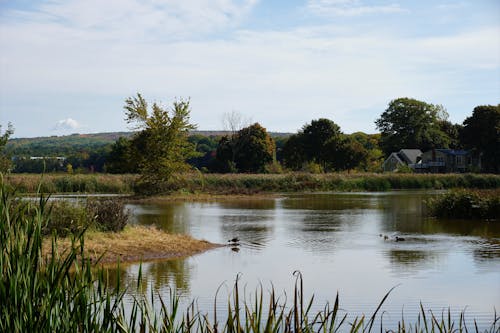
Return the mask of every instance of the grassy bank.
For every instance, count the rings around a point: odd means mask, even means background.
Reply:
[[[138,175],[111,175],[103,174],[81,175],[50,174],[42,176],[36,175],[12,174],[5,177],[5,181],[17,188],[18,192],[25,193],[36,193],[40,183],[42,192],[51,193],[120,193],[161,194],[176,192],[181,194],[198,193],[221,194],[246,194],[284,192],[323,191],[383,191],[401,189],[437,189],[466,188],[485,189],[500,188],[500,175],[482,174],[407,174],[337,173],[317,174],[297,173],[273,174],[205,174],[193,172],[194,173],[178,174],[168,183],[151,185],[140,184]]]
[[[57,251],[57,243],[54,239],[49,246],[50,255],[44,257],[42,227],[47,224],[50,217],[46,200],[16,202],[16,194],[1,182],[0,187],[0,243],[2,247],[0,254],[0,332],[203,332],[369,332],[373,330],[388,331],[383,326],[383,305],[389,295],[385,295],[372,315],[368,316],[350,317],[341,310],[338,296],[332,304],[326,303],[322,310],[312,311],[313,298],[304,299],[302,276],[298,272],[292,297],[277,295],[272,287],[266,296],[260,287],[251,295],[241,291],[237,278],[231,294],[224,301],[227,305],[227,313],[209,316],[199,311],[194,303],[187,309],[180,309],[178,296],[173,291],[166,300],[151,290],[150,294],[141,290],[141,270],[136,286],[123,286],[118,278],[115,285],[110,285],[106,272],[88,257],[86,238],[83,233],[77,234],[69,241],[67,251]],[[463,312],[453,319],[450,313],[436,316],[422,307],[420,315],[414,323],[409,323],[402,318],[398,324],[389,328],[391,332],[461,332],[476,331],[471,321],[467,321]],[[494,314],[486,332],[498,332],[500,319]],[[124,296],[127,288],[137,289],[132,299],[125,301]],[[381,324],[374,325],[377,319],[382,320]]]
[[[439,218],[458,219],[475,219],[500,220],[500,190],[496,189],[494,190],[456,190],[440,195],[428,201],[431,215]]]
[[[458,174],[381,174],[365,173],[361,174],[335,173],[319,174],[289,173],[287,174],[190,174],[178,175],[173,181],[154,188],[142,188],[138,186],[137,190],[141,193],[167,193],[176,192],[226,194],[246,194],[280,192],[328,191],[383,191],[401,189],[437,189],[460,188],[500,188],[500,175]]]
[[[43,193],[111,193],[128,194],[133,193],[133,184],[138,179],[138,175],[123,175],[101,174],[61,174],[51,173],[42,175],[36,174],[12,174],[4,175],[4,181],[15,188],[18,193],[36,193],[39,191]]]
[[[109,232],[89,231],[84,234],[84,256],[94,262],[106,263],[127,262],[134,262],[159,259],[168,259],[184,257],[205,251],[220,246],[203,240],[197,240],[187,235],[175,234],[170,234],[153,227],[133,226],[127,226],[122,232]],[[80,246],[78,242],[73,244],[70,236],[63,238],[58,238],[56,242],[57,250],[59,256],[70,249],[72,245]],[[46,258],[52,255],[52,239],[44,238],[42,246],[42,256]]]

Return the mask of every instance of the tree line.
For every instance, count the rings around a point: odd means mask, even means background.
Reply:
[[[65,160],[34,160],[18,158],[12,160],[6,156],[5,146],[14,128],[10,125],[0,137],[0,168],[14,172],[40,172],[44,171],[81,172],[140,173],[144,182],[151,183],[165,181],[177,172],[194,168],[204,172],[231,173],[274,173],[286,170],[314,172],[349,171],[379,171],[385,157],[403,148],[427,150],[435,148],[466,149],[482,159],[483,172],[500,173],[500,105],[478,105],[461,125],[449,122],[449,115],[444,107],[409,98],[399,98],[391,101],[375,122],[380,134],[355,133],[346,135],[334,121],[326,118],[315,119],[304,125],[298,132],[287,137],[272,137],[261,124],[256,123],[232,129],[227,135],[218,136],[190,135],[195,126],[189,121],[190,109],[190,100],[176,100],[169,109],[156,103],[150,105],[140,94],[126,99],[124,108],[126,120],[136,131],[133,135],[120,137],[115,142],[96,146],[68,155]]]

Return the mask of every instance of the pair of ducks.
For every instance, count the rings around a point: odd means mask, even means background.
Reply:
[[[397,236],[395,236],[394,241],[398,242],[403,241],[405,241],[405,238]],[[384,238],[384,240],[389,240],[389,236],[381,234],[379,234],[379,236]]]
[[[240,249],[239,248],[240,243],[239,242],[240,240],[236,237],[229,240],[228,241],[228,246],[230,246],[232,251],[235,252],[239,252]]]

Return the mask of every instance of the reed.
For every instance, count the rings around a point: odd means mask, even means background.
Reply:
[[[39,187],[44,193],[121,193],[126,194],[135,193],[141,195],[169,194],[174,192],[224,194],[250,194],[266,192],[338,191],[381,191],[405,189],[440,189],[463,188],[485,189],[500,188],[500,175],[486,174],[423,174],[337,173],[314,174],[310,173],[250,174],[206,174],[199,172],[176,174],[168,181],[161,183],[149,183],[141,182],[139,175],[79,174],[72,175],[62,174],[31,175],[27,174],[11,174],[5,177],[5,181],[16,188],[19,193],[35,193]]]
[[[52,256],[44,261],[41,256],[42,244],[42,226],[47,223],[47,199],[41,195],[36,205],[29,201],[15,202],[15,192],[4,184],[0,174],[0,242],[2,249],[0,256],[0,269],[2,276],[0,287],[0,332],[38,332],[115,331],[119,328],[120,318],[117,310],[122,303],[123,293],[118,286],[112,291],[105,282],[103,273],[95,273],[92,266],[83,253],[83,232],[74,236],[73,246],[60,257],[57,252],[55,238],[52,243]],[[75,240],[82,240],[81,247],[75,246]]]
[[[175,192],[194,193],[235,194],[252,194],[266,192],[292,192],[315,191],[381,191],[405,189],[437,189],[460,188],[500,188],[500,175],[458,174],[385,174],[363,173],[330,173],[322,174],[300,173],[274,174],[215,174],[187,173],[178,175],[170,181],[160,184],[143,184],[135,187],[135,192],[141,194],[162,194]]]
[[[132,193],[132,189],[134,182],[138,179],[137,175],[88,174],[73,174],[75,175],[65,174],[49,173],[44,175],[36,174],[9,174],[4,177],[4,181],[16,189],[18,193],[35,193],[39,190],[45,193],[112,193],[127,194]]]

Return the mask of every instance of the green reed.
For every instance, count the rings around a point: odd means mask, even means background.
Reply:
[[[168,182],[153,185],[137,183],[134,189],[137,194],[157,194],[177,192],[227,194],[250,194],[270,192],[336,191],[381,191],[405,189],[438,189],[461,188],[477,188],[481,189],[500,188],[500,175],[480,174],[404,174],[386,173],[382,174],[370,173],[328,173],[322,174],[300,173],[268,174],[213,174],[190,173],[178,175]]]
[[[294,272],[295,283],[290,303],[284,296],[277,296],[273,287],[266,296],[261,286],[254,291],[252,300],[247,300],[245,293],[241,291],[239,275],[229,296],[226,300],[227,310],[218,315],[217,294],[214,300],[214,312],[212,318],[198,310],[194,302],[184,310],[180,306],[180,299],[173,290],[166,299],[153,291],[149,293],[137,292],[130,302],[124,299],[127,289],[142,290],[142,272],[140,268],[136,286],[124,286],[118,277],[113,285],[109,284],[108,272],[84,256],[84,230],[74,235],[72,245],[64,254],[58,255],[55,233],[52,239],[52,255],[48,258],[42,258],[42,228],[50,220],[50,208],[46,197],[42,195],[36,203],[29,201],[17,202],[15,191],[5,184],[0,173],[0,242],[1,246],[0,263],[0,332],[205,332],[209,333],[274,332],[370,332],[376,330],[384,332],[480,332],[476,325],[467,328],[464,312],[455,322],[451,317],[450,311],[437,316],[422,307],[416,323],[407,324],[403,317],[396,328],[384,329],[382,306],[392,290],[385,295],[372,315],[351,318],[340,310],[338,294],[332,306],[329,302],[319,311],[313,309],[314,297],[306,299],[301,272]],[[490,326],[485,332],[496,333],[500,331],[500,319],[495,313]],[[380,328],[374,327],[380,321]]]
[[[46,174],[42,177],[35,174],[10,174],[5,177],[5,181],[16,188],[21,193],[35,193],[39,187],[45,193],[134,193],[142,195],[161,194],[166,194],[174,192],[191,193],[238,194],[250,194],[266,192],[338,191],[383,191],[399,189],[439,189],[462,188],[490,189],[500,188],[500,175],[484,174],[420,174],[372,173],[327,173],[323,174],[301,173],[259,174],[206,174],[194,171],[190,173],[176,174],[169,181],[154,184],[141,182],[138,175],[82,174],[69,175],[65,174]]]

